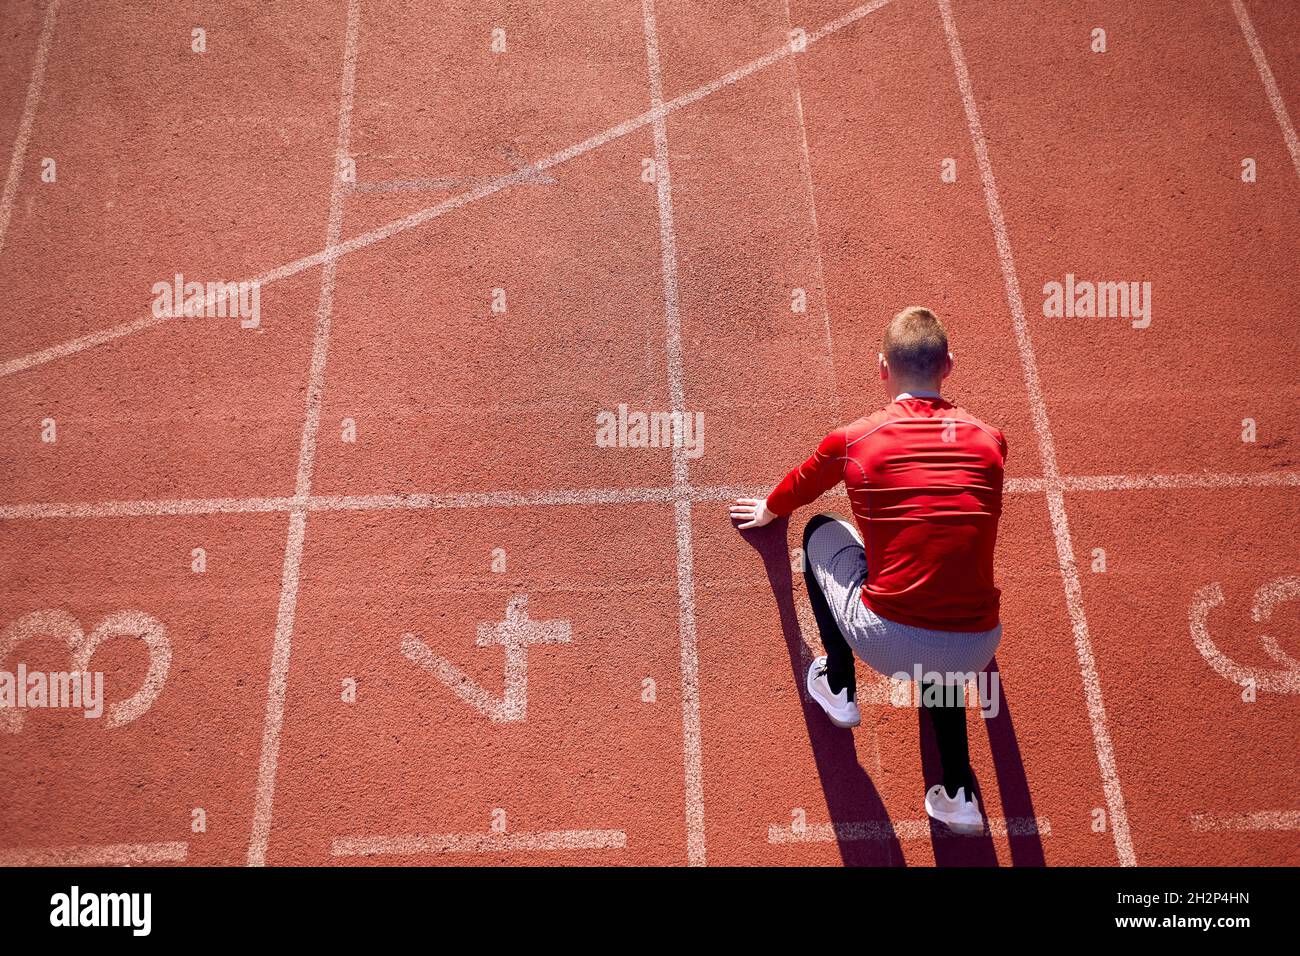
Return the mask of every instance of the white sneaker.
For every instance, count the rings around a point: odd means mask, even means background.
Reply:
[[[950,798],[942,784],[938,784],[928,790],[925,799],[925,809],[930,817],[944,824],[956,833],[975,835],[982,835],[985,829],[985,823],[974,795],[968,796],[964,787],[959,789],[955,798]]]
[[[808,671],[806,684],[809,694],[824,710],[834,725],[844,728],[852,728],[860,725],[861,720],[859,708],[855,701],[849,700],[847,686],[837,693],[832,693],[827,676],[827,658],[824,654],[813,661]]]

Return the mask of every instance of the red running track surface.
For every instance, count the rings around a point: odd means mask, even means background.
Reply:
[[[0,726],[0,862],[1061,865],[1300,863],[1300,696],[1296,336],[1300,16],[1274,0],[1071,5],[753,0],[722,13],[700,0],[549,1],[508,15],[371,0],[265,5],[180,3],[149,14],[44,1],[0,10],[0,141],[12,145],[0,213],[0,527],[0,668],[58,671],[80,658],[105,676],[105,716],[32,709]],[[928,725],[861,673],[863,726],[837,731],[800,690],[818,641],[797,569],[801,520],[739,535],[726,516],[730,496],[764,493],[833,426],[879,406],[874,356],[887,317],[920,302],[947,320],[958,362],[950,394],[1007,434],[1011,450],[997,570],[1004,595],[996,716],[970,720],[972,759],[991,824],[986,838],[955,838],[926,822],[921,796],[939,769]],[[258,327],[229,318],[152,319],[153,285],[179,274],[198,281],[261,280]],[[702,414],[703,450],[599,447],[597,417],[619,409]],[[1067,280],[1150,283],[1151,319],[1047,317],[1044,286]]]

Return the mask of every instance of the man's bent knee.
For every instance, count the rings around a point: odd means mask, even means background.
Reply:
[[[819,528],[827,524],[840,520],[837,516],[826,513],[821,513],[814,516],[810,519],[805,527],[803,534],[803,546],[806,566],[806,558],[808,551],[809,543],[814,532]]]

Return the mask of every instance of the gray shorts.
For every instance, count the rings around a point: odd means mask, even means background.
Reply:
[[[940,683],[960,683],[959,675],[984,671],[993,657],[1002,635],[1001,624],[988,631],[970,632],[939,631],[906,625],[882,618],[864,604],[860,593],[867,574],[865,550],[855,525],[837,517],[816,528],[809,539],[805,558],[822,591],[844,637],[859,658],[884,676],[913,680],[918,665],[922,674],[935,672],[941,675]]]

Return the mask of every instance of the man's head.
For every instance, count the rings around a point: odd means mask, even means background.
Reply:
[[[941,381],[951,373],[953,364],[946,333],[942,323],[934,313],[924,307],[914,306],[905,309],[893,317],[886,329],[879,359],[880,376],[891,398],[900,393],[918,390],[939,391]]]

